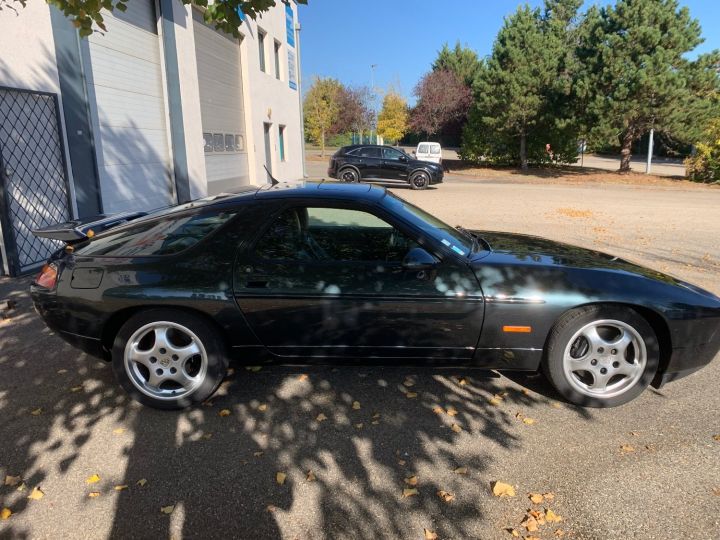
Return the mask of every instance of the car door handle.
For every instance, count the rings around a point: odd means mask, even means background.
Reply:
[[[248,287],[246,288],[267,288],[269,285],[269,280],[252,280],[247,282],[246,286]]]

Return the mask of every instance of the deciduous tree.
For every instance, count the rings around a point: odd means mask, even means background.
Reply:
[[[384,96],[382,109],[378,117],[377,128],[378,134],[389,141],[395,143],[401,139],[407,131],[408,127],[408,109],[406,101],[398,92],[391,90]]]
[[[332,131],[335,133],[340,133],[355,132],[361,135],[366,131],[370,131],[373,126],[374,115],[371,106],[371,96],[369,88],[365,87],[350,88],[343,85],[340,90],[339,95],[339,111],[338,116]]]
[[[432,137],[442,132],[446,132],[465,121],[469,107],[472,102],[472,94],[470,89],[454,72],[447,69],[439,69],[427,73],[416,86],[414,93],[417,98],[417,104],[412,110],[410,117],[409,126],[412,131],[425,133]]]
[[[343,87],[338,80],[331,78],[322,78],[316,77],[308,91],[304,100],[305,128],[308,138],[321,145],[321,155],[325,156],[325,145],[326,137],[337,123],[340,109],[340,98]]]

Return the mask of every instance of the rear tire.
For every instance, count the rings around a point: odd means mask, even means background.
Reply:
[[[422,171],[417,172],[413,173],[410,179],[410,185],[413,189],[417,190],[421,190],[425,189],[429,186],[430,182],[429,176],[426,172]]]
[[[573,310],[565,314],[556,324],[550,334],[542,366],[544,373],[560,394],[574,404],[589,407],[614,407],[631,401],[643,392],[653,379],[659,364],[659,346],[656,334],[648,322],[636,311],[628,307],[609,305],[594,305]]]
[[[114,341],[112,351],[112,366],[117,380],[133,399],[145,405],[160,409],[181,409],[204,401],[214,393],[227,372],[228,362],[225,344],[220,334],[211,323],[196,315],[175,309],[152,309],[134,314],[120,329]]]
[[[360,180],[360,176],[359,172],[355,169],[351,167],[345,167],[339,171],[338,176],[339,179],[345,182],[352,183],[358,183]]]

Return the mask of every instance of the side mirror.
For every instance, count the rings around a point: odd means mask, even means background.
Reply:
[[[438,261],[435,257],[422,248],[417,247],[410,250],[404,258],[402,264],[405,269],[412,271],[420,271],[429,269],[437,265]]]
[[[400,162],[408,162],[407,157],[403,156],[400,156],[399,159]]]

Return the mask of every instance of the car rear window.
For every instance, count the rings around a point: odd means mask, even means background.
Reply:
[[[237,212],[213,212],[180,216],[143,223],[97,237],[88,245],[77,251],[78,256],[103,256],[120,257],[170,255],[184,250],[194,245],[234,217]]]
[[[429,145],[425,144],[421,144],[418,148],[418,153],[429,153]]]
[[[430,150],[432,154],[438,154],[441,152],[441,148],[439,144],[430,145]]]

